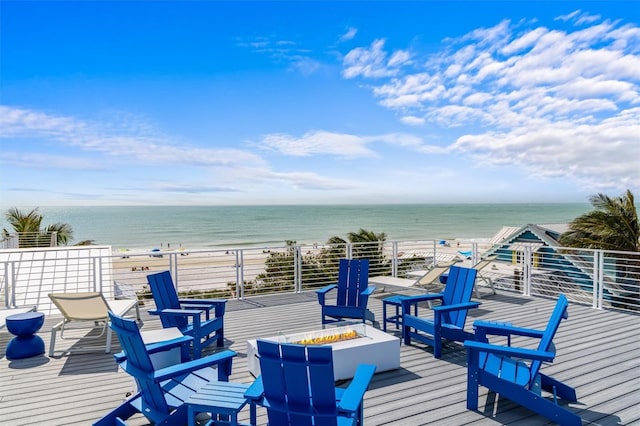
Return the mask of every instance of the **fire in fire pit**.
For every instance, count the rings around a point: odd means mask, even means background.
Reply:
[[[306,345],[320,345],[333,343],[350,340],[356,339],[361,336],[354,330],[349,330],[344,332],[327,335],[318,336],[312,337],[306,337],[300,340],[295,341],[291,343],[297,344]]]

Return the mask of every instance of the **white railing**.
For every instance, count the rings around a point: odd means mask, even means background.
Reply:
[[[100,291],[110,297],[118,296],[115,289],[129,288],[141,297],[149,297],[145,276],[151,273],[170,270],[179,291],[190,296],[236,298],[250,301],[252,296],[269,293],[307,291],[335,282],[339,257],[370,258],[370,275],[391,275],[403,278],[410,270],[427,268],[435,264],[453,260],[464,266],[473,266],[483,258],[494,259],[479,272],[484,281],[491,280],[496,289],[531,295],[554,297],[563,292],[574,302],[589,304],[596,308],[614,308],[635,311],[640,310],[640,253],[520,245],[516,248],[508,245],[489,246],[477,243],[457,243],[453,246],[438,240],[420,241],[396,241],[335,245],[299,245],[212,250],[141,252],[121,252],[114,254],[109,246],[66,247],[0,250],[0,307],[35,305],[46,313],[56,313],[47,296],[51,292]]]
[[[30,248],[55,247],[57,246],[57,231],[51,232],[23,232],[5,235],[0,236],[0,249]]]

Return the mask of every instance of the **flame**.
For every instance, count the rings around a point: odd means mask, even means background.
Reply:
[[[315,337],[307,337],[297,341],[293,342],[294,344],[309,345],[320,345],[334,343],[349,340],[356,339],[360,337],[355,330],[350,330],[343,332],[334,334]]]

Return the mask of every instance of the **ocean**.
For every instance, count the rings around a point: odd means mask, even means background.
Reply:
[[[283,245],[287,239],[301,244],[325,243],[332,235],[346,238],[348,232],[356,232],[361,228],[378,233],[385,233],[388,240],[475,239],[490,238],[504,226],[521,226],[532,223],[538,224],[565,223],[593,208],[588,204],[577,203],[555,204],[533,204],[457,204],[385,205],[249,206],[129,206],[43,207],[38,209],[44,217],[42,226],[58,222],[70,224],[74,232],[72,244],[85,240],[94,240],[96,244],[110,245],[115,249],[185,248],[189,250],[234,247],[262,247]],[[5,207],[0,223],[1,228],[10,229],[4,217]]]

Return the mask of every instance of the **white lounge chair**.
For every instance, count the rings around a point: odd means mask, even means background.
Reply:
[[[441,276],[455,263],[453,262],[449,262],[445,263],[439,264],[427,270],[417,270],[411,271],[406,275],[414,278],[402,278],[387,276],[377,276],[369,278],[369,284],[385,285],[389,285],[401,287],[425,287],[438,281]]]
[[[65,328],[70,321],[79,323],[70,329],[92,329],[99,325],[103,328],[98,336],[86,336],[82,338],[100,338],[106,333],[106,341],[105,352],[109,354],[111,350],[112,332],[108,325],[108,310],[119,316],[125,316],[132,308],[136,308],[136,318],[140,320],[139,308],[137,299],[112,300],[108,301],[104,298],[103,294],[98,292],[79,292],[77,293],[53,293],[48,295],[51,300],[60,311],[64,317],[61,322],[52,327],[49,351],[49,357],[54,355],[57,332],[60,331],[60,338],[64,339]],[[81,351],[102,350],[101,346],[88,349],[68,349],[64,352]],[[80,339],[76,336],[65,339]],[[90,328],[86,323],[91,323]]]
[[[496,255],[485,259],[481,260],[472,267],[478,271],[476,281],[481,280],[485,282],[491,289],[494,295],[496,292],[492,279],[481,274],[481,271],[494,261],[496,259]],[[477,297],[480,298],[480,293],[476,284],[475,289]]]

